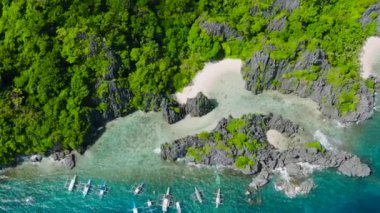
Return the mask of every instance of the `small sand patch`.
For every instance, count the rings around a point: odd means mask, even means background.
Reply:
[[[363,79],[368,79],[371,75],[376,77],[380,77],[380,51],[379,53],[380,45],[380,37],[369,37],[365,43],[361,54],[360,57],[361,67],[362,65],[361,75]]]
[[[278,131],[276,130],[270,129],[272,130],[267,131],[266,135],[267,137],[268,142],[276,148],[282,151],[288,149],[289,138],[284,135]]]

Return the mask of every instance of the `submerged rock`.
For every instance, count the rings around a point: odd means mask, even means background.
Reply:
[[[284,191],[287,196],[291,198],[292,198],[298,195],[302,195],[310,193],[310,192],[314,187],[314,183],[312,179],[310,178],[303,181],[297,180],[298,181],[293,180],[289,181],[286,180],[282,180],[276,183],[276,189],[280,191]]]

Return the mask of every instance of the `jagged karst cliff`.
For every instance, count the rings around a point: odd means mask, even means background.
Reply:
[[[283,60],[276,60],[270,57],[271,48],[267,46],[267,50],[260,51],[253,54],[252,58],[247,61],[242,71],[246,84],[246,89],[252,91],[255,95],[265,90],[276,90],[286,94],[293,93],[305,98],[310,98],[319,104],[322,113],[329,118],[338,120],[343,123],[353,123],[370,118],[374,104],[375,96],[374,91],[369,89],[363,80],[359,84],[356,96],[359,99],[355,109],[343,114],[339,107],[339,95],[347,91],[351,91],[355,81],[351,80],[342,87],[335,87],[327,82],[328,70],[332,68],[328,61],[327,56],[322,49],[317,49],[311,52],[303,49],[304,43],[300,43],[298,49],[300,57],[295,62],[287,59]]]

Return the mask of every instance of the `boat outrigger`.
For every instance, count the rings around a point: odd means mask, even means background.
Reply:
[[[176,202],[176,205],[177,213],[181,213],[181,207],[179,202]]]
[[[194,187],[195,191],[193,194],[193,198],[200,203],[204,202],[203,201],[203,195],[201,191],[196,188],[198,187]]]
[[[85,197],[88,193],[90,189],[91,185],[91,179],[89,179],[87,183],[84,187],[83,192],[83,196]]]
[[[147,207],[145,207],[144,211],[147,212],[154,212],[158,209],[154,208],[154,202],[150,200],[149,199],[146,203]]]
[[[107,191],[107,187],[105,181],[103,184],[99,186],[99,196],[102,198],[106,192]]]
[[[170,207],[171,198],[172,196],[170,194],[170,187],[168,187],[166,192],[167,193],[163,195],[162,202],[162,210],[163,212],[167,212],[169,207]]]
[[[134,189],[134,193],[133,191],[134,195],[137,195],[141,193],[143,189],[144,185],[144,183],[142,183],[138,184]]]
[[[73,191],[74,187],[75,187],[76,181],[77,176],[75,175],[71,180],[68,187],[68,191],[71,191],[69,192]]]
[[[222,195],[220,191],[220,188],[218,188],[218,189],[215,195],[216,195],[215,200],[216,208],[218,208],[222,203]]]

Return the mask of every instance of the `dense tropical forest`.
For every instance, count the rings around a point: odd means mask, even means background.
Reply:
[[[360,48],[367,37],[374,34],[376,26],[375,22],[363,27],[358,20],[367,7],[377,2],[377,0],[301,0],[301,7],[291,11],[276,7],[273,0],[88,0],[84,1],[76,0],[2,0],[0,10],[0,164],[12,163],[17,155],[45,152],[59,144],[66,149],[76,149],[82,146],[90,136],[103,122],[98,115],[106,120],[126,114],[138,109],[151,110],[152,97],[157,95],[168,96],[184,87],[205,62],[230,57],[248,59],[254,51],[262,49],[266,45],[271,44],[277,48],[270,56],[276,59],[295,59],[297,44],[301,41],[307,41],[307,49],[313,50],[318,46],[323,47],[333,68],[328,75],[329,83],[337,87],[342,86],[347,80],[360,78],[358,56]],[[224,24],[234,36],[214,35],[208,32],[204,25],[211,22]],[[355,86],[342,97],[345,104],[342,110],[355,110],[356,96]],[[267,27],[271,20],[287,19],[287,25],[280,31],[272,31]],[[318,73],[318,69],[310,71],[299,71],[294,74],[300,77],[313,79]],[[374,19],[379,15],[375,13],[370,15]],[[369,87],[373,86],[373,82],[368,82]],[[272,8],[271,13],[267,13],[268,8]]]

